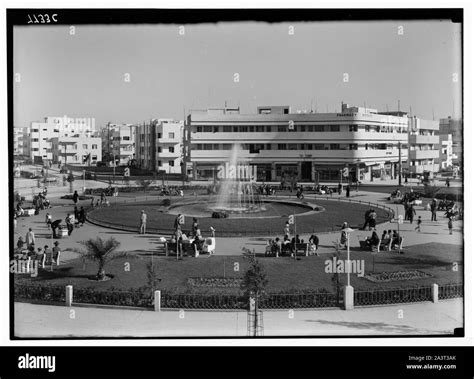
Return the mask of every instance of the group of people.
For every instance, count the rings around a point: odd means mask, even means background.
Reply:
[[[182,229],[182,225],[181,221],[182,219],[182,215],[178,214],[175,220],[174,225],[174,233],[170,237],[170,243],[182,242],[186,243],[187,242],[192,244],[196,246],[197,251],[202,251],[205,241],[205,239],[201,232],[198,219],[195,217],[193,217],[192,228],[188,236]],[[215,230],[211,225],[210,230],[211,237],[215,237]]]
[[[16,247],[14,251],[14,257],[18,259],[28,259],[28,258],[44,262],[46,257],[50,255],[52,260],[58,265],[61,252],[58,241],[54,242],[52,250],[47,244],[43,248],[41,247],[35,248],[35,238],[34,233],[31,228],[30,228],[26,235],[25,240],[20,236],[18,239]]]
[[[276,190],[271,186],[267,184],[263,183],[257,187],[258,191],[259,194],[262,195],[267,196],[271,196],[276,194]]]
[[[95,199],[93,195],[91,201],[90,206],[93,208],[104,206],[110,206],[110,202],[108,200],[106,196],[107,196],[105,191],[102,191],[100,197],[96,199]],[[77,203],[77,201],[73,201],[75,202],[76,205]]]
[[[372,250],[376,248],[382,240],[387,242],[391,240],[392,245],[400,245],[401,241],[401,236],[394,230],[384,230],[380,238],[374,229],[371,236],[366,238],[364,241],[361,241],[361,247],[367,249]]]
[[[298,234],[291,238],[290,237],[290,225],[287,221],[284,228],[284,234],[283,238],[277,237],[273,239],[268,240],[265,252],[266,256],[270,254],[278,257],[287,253],[291,256],[294,256],[296,247],[296,245],[300,244],[304,244],[305,242]],[[313,233],[308,240],[308,250],[311,255],[317,254],[317,252],[319,245],[319,238]]]

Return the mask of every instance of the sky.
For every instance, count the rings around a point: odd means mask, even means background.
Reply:
[[[400,99],[400,109],[426,119],[461,116],[461,26],[447,21],[394,21],[379,22],[333,22],[281,23],[245,22],[184,25],[184,34],[180,25],[102,25],[54,26],[37,25],[14,27],[14,72],[20,74],[20,81],[14,84],[14,126],[26,126],[47,116],[94,117],[99,128],[108,123],[141,123],[152,118],[166,118],[183,119],[188,110],[219,106],[240,106],[242,113],[254,113],[258,105],[290,105],[292,110],[339,111],[341,102],[385,110],[396,110]]]

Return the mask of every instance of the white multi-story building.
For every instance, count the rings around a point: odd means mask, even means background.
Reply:
[[[102,128],[101,132],[102,144],[102,152],[108,156],[108,159],[113,160],[114,156],[117,165],[129,165],[135,157],[135,127],[131,124],[117,124],[109,123],[106,127]]]
[[[439,171],[439,142],[440,138],[438,134],[439,128],[439,122],[437,121],[425,120],[414,117],[409,117],[409,145],[408,170],[411,175],[422,175],[431,177]]]
[[[13,152],[15,156],[30,156],[30,127],[14,127],[13,132],[13,139],[14,137],[13,146]]]
[[[459,165],[462,159],[463,151],[462,120],[449,117],[444,119],[440,119],[439,125],[440,147],[441,153],[440,155],[442,168],[447,168],[455,165]]]
[[[229,162],[234,144],[240,145],[238,156],[239,162],[257,166],[257,180],[262,181],[281,181],[296,177],[298,181],[341,180],[342,169],[348,167],[350,179],[365,181],[381,179],[397,178],[401,162],[404,167],[408,159],[408,141],[409,117],[404,112],[378,112],[374,109],[351,107],[344,103],[340,113],[291,113],[289,106],[272,106],[258,107],[257,114],[241,114],[239,108],[210,109],[199,111],[191,111],[187,120],[187,158],[192,166],[192,176],[197,179],[215,177],[215,173],[219,165]]]
[[[55,138],[69,137],[75,135],[93,136],[96,131],[94,118],[72,118],[65,116],[61,117],[46,117],[44,122],[32,122],[30,132],[30,155],[32,160],[37,162],[52,161],[53,159],[52,140]]]
[[[57,163],[83,166],[94,165],[101,160],[102,153],[101,138],[97,135],[93,136],[88,134],[78,134],[65,137],[51,138],[52,148],[52,159],[53,163]]]
[[[137,163],[139,167],[158,172],[163,172],[171,174],[181,174],[184,161],[183,152],[183,121],[177,121],[170,119],[156,119],[142,125],[137,125]]]

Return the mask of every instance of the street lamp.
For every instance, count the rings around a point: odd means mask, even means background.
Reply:
[[[347,264],[346,268],[347,274],[347,284],[344,289],[344,302],[346,310],[353,309],[354,305],[354,290],[350,283],[350,273],[351,269],[350,254],[350,233],[354,231],[351,227],[347,227],[341,230],[345,233],[346,237],[347,249]]]

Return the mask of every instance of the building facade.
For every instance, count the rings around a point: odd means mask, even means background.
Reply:
[[[16,156],[30,156],[30,127],[14,127],[13,132],[13,154]]]
[[[135,144],[136,140],[135,131],[135,127],[131,124],[118,124],[108,123],[106,127],[102,128],[101,132],[102,144],[102,152],[108,156],[107,161],[110,160],[112,161],[114,156],[117,165],[129,165],[135,158]]]
[[[170,119],[155,119],[147,123],[136,126],[137,144],[137,165],[141,168],[157,172],[163,172],[171,174],[182,174],[182,164],[184,160],[183,144],[184,122]]]
[[[214,178],[218,166],[230,161],[234,145],[239,145],[238,162],[257,166],[257,181],[286,181],[295,178],[300,182],[341,181],[343,168],[349,168],[349,179],[362,181],[381,180],[398,177],[400,161],[406,166],[408,158],[408,141],[409,119],[405,112],[378,112],[374,109],[350,107],[346,104],[342,104],[340,113],[292,113],[289,106],[265,106],[257,108],[257,114],[241,114],[239,108],[228,108],[191,111],[187,118],[189,159],[192,169],[192,177],[196,179]]]
[[[51,139],[52,149],[52,162],[55,163],[84,166],[95,165],[101,160],[102,152],[101,137],[97,135],[83,134],[84,133],[67,136],[57,137]]]
[[[449,117],[439,121],[440,151],[440,160],[441,168],[445,169],[454,166],[458,166],[461,164],[463,153],[463,127],[462,120]]]
[[[95,122],[95,118],[72,118],[65,116],[61,117],[46,117],[44,122],[32,122],[31,125],[29,142],[30,140],[30,156],[33,161],[39,163],[53,160],[53,149],[52,147],[53,139],[80,135],[91,136],[96,133]]]
[[[414,117],[409,117],[409,146],[408,167],[408,171],[411,176],[423,175],[426,177],[433,177],[433,174],[439,172],[439,158],[440,154],[439,147],[439,122],[437,121],[425,120]]]

